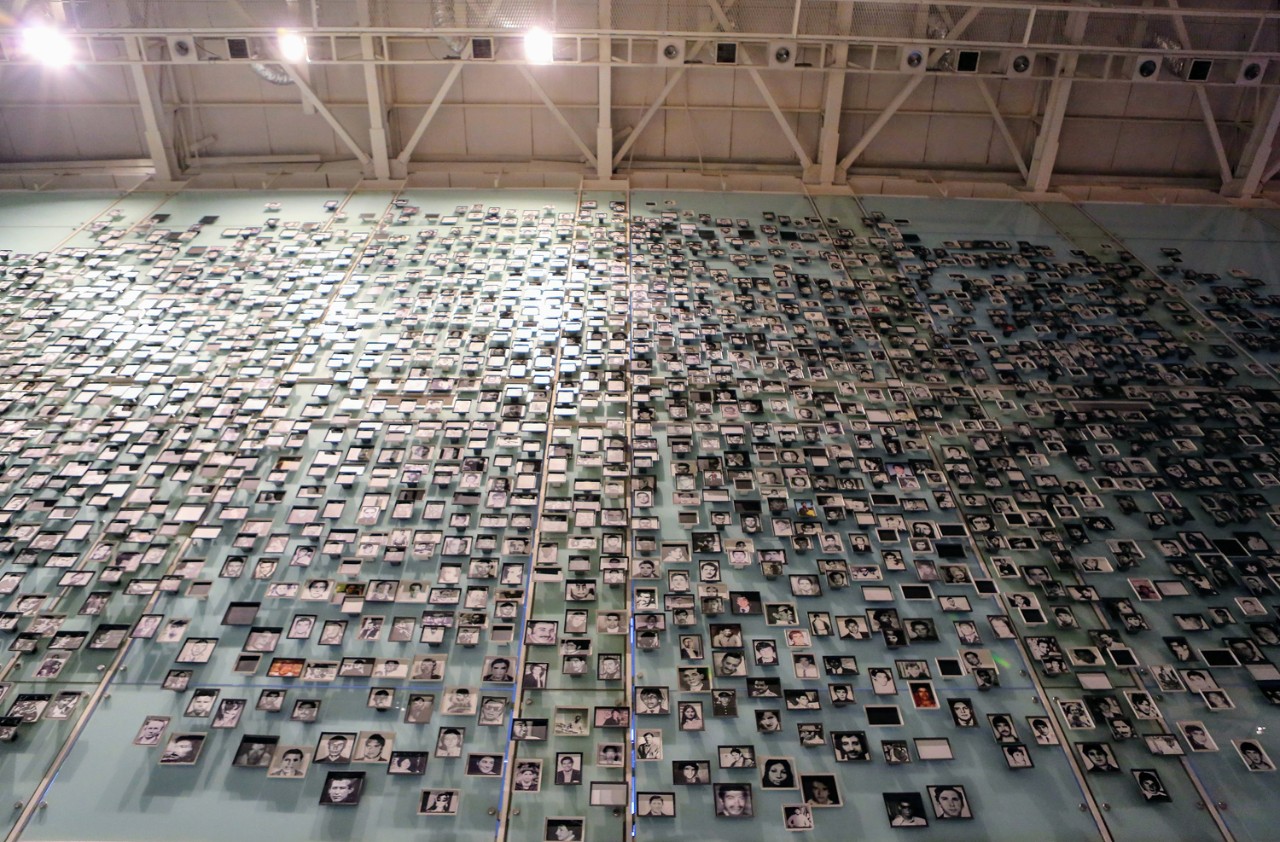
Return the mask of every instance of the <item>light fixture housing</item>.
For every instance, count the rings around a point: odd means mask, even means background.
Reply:
[[[1151,82],[1159,80],[1162,56],[1154,54],[1142,54],[1135,58],[1132,66],[1131,79],[1138,82]]]
[[[902,48],[899,58],[899,71],[905,73],[921,73],[926,72],[929,54],[929,47],[922,45],[909,45]]]
[[[168,36],[167,42],[170,59],[178,63],[197,63],[200,59],[194,36],[182,35],[180,36]]]
[[[304,63],[308,61],[306,37],[297,32],[290,30],[280,30],[278,34],[278,48],[282,59],[286,62],[292,64]]]
[[[1239,85],[1256,86],[1261,85],[1268,66],[1268,61],[1264,59],[1246,58],[1241,64],[1236,77],[1235,83]]]
[[[768,54],[769,66],[777,68],[788,67],[794,67],[797,61],[798,45],[794,42],[773,42],[768,45]]]
[[[661,65],[670,66],[683,65],[685,61],[686,49],[686,43],[684,39],[666,38],[659,38],[657,48],[657,63]]]
[[[23,52],[47,66],[54,67],[64,66],[71,63],[75,55],[73,44],[66,34],[54,27],[43,25],[33,25],[22,30],[22,46]]]
[[[1011,78],[1026,78],[1031,76],[1036,64],[1036,53],[1018,50],[1009,53],[1006,65],[1006,75]]]
[[[525,33],[524,40],[525,57],[530,64],[540,65],[551,64],[554,60],[554,42],[550,33],[536,26]]]

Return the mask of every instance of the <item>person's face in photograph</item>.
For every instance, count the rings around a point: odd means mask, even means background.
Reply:
[[[536,622],[530,627],[529,638],[531,643],[540,644],[552,644],[555,642],[556,632],[555,626],[551,623],[547,622]]]
[[[517,785],[523,789],[532,789],[537,776],[537,770],[532,767],[526,767],[521,769],[517,776]]]
[[[373,760],[380,757],[385,746],[385,741],[379,737],[368,737],[365,742],[362,749],[362,759]]]
[[[215,696],[202,694],[193,698],[190,704],[189,709],[192,716],[206,716],[211,713],[214,703]]]
[[[772,711],[765,711],[760,716],[759,720],[760,730],[765,731],[776,731],[782,729],[777,714]]]
[[[964,809],[964,799],[958,790],[950,787],[942,787],[935,792],[935,799],[940,817],[950,819],[962,817]]]
[[[328,755],[331,758],[339,757],[345,753],[347,741],[344,737],[334,737],[329,739],[326,746]]]
[[[155,743],[163,732],[167,724],[164,720],[147,720],[140,731],[138,738],[140,742],[149,743]]]
[[[748,800],[745,790],[734,788],[725,788],[721,793],[722,815],[738,817],[746,814]]]
[[[790,771],[788,765],[781,761],[773,761],[768,764],[765,771],[766,779],[771,786],[781,786],[789,780],[790,776]]]
[[[353,794],[355,790],[355,781],[348,778],[334,778],[329,783],[326,791],[331,802],[341,803],[347,801]]]
[[[495,768],[495,760],[492,756],[484,755],[477,759],[476,766],[477,770],[482,774],[488,775],[493,773]]]
[[[172,757],[181,760],[189,759],[194,755],[196,743],[192,740],[187,738],[180,738],[171,743],[167,754]]]
[[[285,751],[281,758],[279,766],[279,772],[288,775],[294,775],[299,771],[303,760],[303,753],[295,750]]]
[[[810,796],[808,800],[811,804],[829,804],[833,803],[831,789],[829,785],[825,781],[819,780],[813,780],[810,786]]]

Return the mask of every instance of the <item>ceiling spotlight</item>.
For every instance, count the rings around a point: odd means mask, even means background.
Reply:
[[[1159,68],[1159,62],[1153,59],[1148,58],[1139,62],[1136,71],[1137,76],[1143,79],[1149,79],[1155,76]]]
[[[1014,60],[1012,64],[1013,71],[1017,73],[1026,73],[1030,68],[1030,59],[1024,55],[1018,55]]]
[[[306,38],[297,32],[282,29],[279,34],[278,45],[281,57],[286,62],[296,64],[308,61],[307,43]]]
[[[775,61],[779,63],[786,63],[790,60],[791,52],[788,47],[782,46],[784,47],[779,47],[775,50],[774,57]]]
[[[69,64],[72,60],[74,52],[71,42],[63,32],[51,27],[40,25],[26,28],[22,35],[22,43],[24,52],[48,66],[63,66]]]
[[[526,59],[533,64],[549,64],[553,62],[554,56],[554,46],[551,34],[540,28],[535,28],[528,31],[525,36],[524,40]]]
[[[675,60],[680,56],[680,51],[678,46],[674,44],[667,44],[663,50],[663,57],[669,60]]]

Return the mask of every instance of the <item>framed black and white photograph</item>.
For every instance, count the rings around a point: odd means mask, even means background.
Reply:
[[[160,765],[195,765],[200,757],[207,735],[203,733],[176,733],[170,736],[159,759]]]
[[[468,754],[465,774],[469,777],[498,777],[502,776],[503,754],[479,753]]]
[[[557,752],[555,759],[555,769],[553,777],[553,783],[558,786],[574,786],[582,784],[582,774],[583,756],[581,752]]]
[[[183,644],[175,660],[176,663],[189,663],[204,664],[210,660],[218,642],[218,638],[188,638]]]
[[[735,769],[756,768],[756,753],[753,745],[720,745],[717,750],[719,769]]]
[[[276,745],[272,755],[271,762],[267,772],[267,777],[271,778],[300,779],[304,778],[310,765],[313,750],[309,747],[290,745]]]
[[[813,808],[833,808],[842,806],[843,802],[836,775],[821,773],[800,773],[800,780],[801,795],[805,804]]]
[[[169,716],[147,716],[133,739],[133,745],[152,747],[159,745],[162,737],[171,720]]]
[[[1167,803],[1173,801],[1156,769],[1140,769],[1136,768],[1129,770],[1145,803]]]
[[[637,815],[642,818],[674,818],[676,814],[676,800],[674,792],[657,792],[637,791],[636,795]]]
[[[513,777],[512,789],[516,792],[541,792],[542,776],[542,759],[524,759],[516,762]]]
[[[275,749],[279,742],[279,737],[275,735],[244,735],[240,741],[233,758],[232,765],[236,767],[261,768],[269,768]]]
[[[926,814],[922,796],[915,792],[886,792],[882,796],[888,819],[889,826],[895,828],[920,828],[927,827],[929,823]]]
[[[366,773],[344,770],[330,772],[326,775],[319,802],[322,806],[357,806],[360,802],[365,785]]]
[[[713,783],[714,813],[717,818],[740,819],[754,817],[754,807],[752,787],[748,784],[738,783]]]
[[[586,819],[582,817],[572,817],[552,816],[545,819],[543,842],[586,842]]]
[[[460,791],[455,789],[438,789],[434,790],[423,790],[419,798],[418,815],[431,816],[455,816],[458,812],[460,800]]]
[[[1232,744],[1248,772],[1252,773],[1263,772],[1276,772],[1276,767],[1259,740],[1253,739],[1244,740],[1232,739]]]
[[[935,819],[944,820],[973,819],[973,814],[968,796],[964,786],[952,784],[944,785],[930,785],[926,787],[928,797],[932,806]]]
[[[795,763],[793,759],[788,757],[765,757],[759,759],[758,766],[760,773],[760,782],[762,789],[787,789],[794,790],[799,788],[799,781],[795,768]]]

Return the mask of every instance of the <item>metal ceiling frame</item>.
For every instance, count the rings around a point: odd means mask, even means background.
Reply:
[[[743,72],[752,81],[791,149],[803,180],[817,186],[839,185],[888,123],[935,70],[913,73],[841,156],[841,120],[849,75],[903,75],[897,61],[902,48],[927,43],[935,60],[944,49],[1031,50],[1044,57],[1029,81],[1041,86],[1044,105],[1029,117],[1039,124],[1032,150],[1021,149],[987,83],[1006,76],[989,68],[966,76],[974,83],[1026,189],[1045,193],[1053,182],[1059,142],[1074,82],[1082,80],[1131,84],[1127,70],[1132,57],[1160,52],[1143,44],[1151,20],[1169,21],[1186,50],[1178,55],[1232,62],[1264,58],[1279,72],[1280,53],[1255,50],[1263,31],[1280,31],[1280,11],[1185,9],[1170,0],[1167,8],[1154,8],[1151,0],[1127,8],[1057,3],[1019,3],[1000,0],[945,4],[917,2],[915,28],[894,38],[856,33],[855,8],[905,5],[885,0],[837,1],[835,25],[822,35],[804,31],[810,0],[795,0],[789,31],[749,32],[730,15],[736,0],[689,0],[710,12],[714,29],[683,31],[609,29],[614,16],[613,0],[596,0],[596,29],[556,30],[556,37],[578,40],[573,67],[596,67],[595,141],[583,139],[514,48],[484,66],[513,67],[535,96],[524,108],[541,103],[567,133],[597,181],[609,182],[686,73]],[[469,39],[486,35],[513,46],[520,34],[492,24],[502,0],[492,0],[476,27],[406,29],[371,25],[374,0],[361,0],[359,28],[301,26],[311,45],[311,67],[280,65],[297,88],[303,105],[322,117],[368,178],[386,180],[407,177],[414,153],[465,68],[473,64]],[[262,42],[274,39],[278,30],[262,28],[157,28],[85,29],[75,33],[86,66],[127,66],[157,180],[172,181],[184,177],[174,149],[175,128],[157,91],[157,73],[180,64],[193,73],[203,65],[253,64],[263,59],[180,62],[168,54],[168,38],[181,35],[198,39],[250,38]],[[1167,79],[1146,84],[1192,85],[1219,169],[1224,196],[1253,196],[1280,168],[1270,163],[1280,118],[1280,72],[1262,80],[1250,138],[1233,168],[1214,114],[1209,89],[1236,86],[1220,78],[1206,84]],[[683,65],[667,68],[664,86],[615,150],[615,72],[659,69],[658,38],[682,38],[692,43]],[[449,71],[402,148],[393,156],[389,118],[393,108],[388,102],[384,73],[390,68],[418,65],[448,66]],[[309,69],[361,67],[368,119],[368,150],[353,136],[310,84]],[[824,74],[819,134],[811,150],[801,139],[792,123],[794,115],[814,109],[785,109],[771,91],[764,71],[773,74],[817,71]],[[1253,29],[1248,50],[1192,50],[1191,32],[1210,22],[1226,22]],[[991,41],[967,34],[971,23],[989,11],[1025,16],[1025,26],[1006,40]],[[1099,17],[1127,20],[1133,24],[1133,43],[1103,46],[1085,42],[1087,25]],[[764,69],[758,60],[771,41],[791,40],[810,61]],[[739,60],[731,69],[702,63],[698,53],[717,36],[739,44]],[[407,45],[442,40],[468,44],[457,56],[409,55]],[[1065,15],[1059,39],[1052,26],[1036,41],[1036,20]],[[931,12],[943,20],[945,31],[928,39],[919,36]],[[0,68],[34,63],[10,49]],[[301,20],[320,21],[317,0],[304,0],[312,13],[296,15]],[[0,27],[0,44],[14,41],[16,31]],[[281,103],[244,102],[245,107],[281,107]],[[188,102],[178,109],[229,106]],[[583,42],[597,48],[584,57]]]

